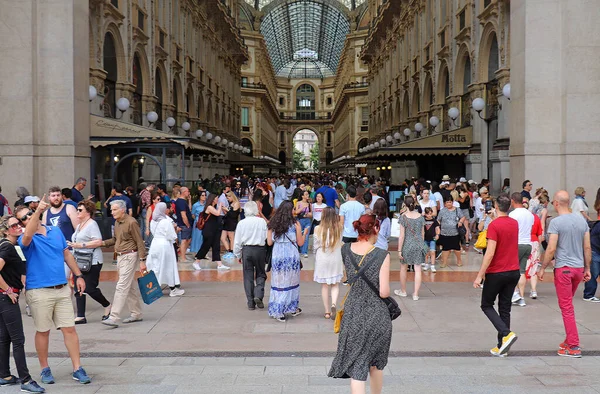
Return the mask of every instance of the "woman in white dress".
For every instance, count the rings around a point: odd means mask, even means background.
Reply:
[[[171,290],[169,296],[174,297],[183,295],[185,291],[181,288],[179,275],[177,265],[177,257],[172,244],[178,239],[173,220],[169,217],[170,211],[165,203],[161,202],[155,206],[150,225],[150,229],[153,235],[153,239],[147,257],[146,264],[148,270],[153,270],[159,283],[168,285]]]
[[[342,243],[342,228],[339,217],[334,208],[328,207],[322,211],[320,224],[315,228],[313,246],[315,253],[314,281],[322,284],[321,292],[326,314],[323,316],[327,319],[335,319],[337,301],[339,294],[339,284],[343,276],[343,263],[341,251]],[[330,292],[331,294],[331,305],[330,302]]]

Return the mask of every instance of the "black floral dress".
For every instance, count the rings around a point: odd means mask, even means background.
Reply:
[[[361,381],[366,381],[371,367],[374,366],[382,371],[387,364],[392,334],[392,322],[386,305],[362,278],[355,281],[356,270],[353,261],[358,264],[363,256],[352,253],[351,244],[345,244],[342,248],[343,260],[349,283],[353,283],[344,306],[344,314],[339,335],[337,352],[327,376],[337,378],[350,378]],[[364,259],[362,266],[366,266],[365,276],[379,289],[379,272],[388,252],[375,247]]]

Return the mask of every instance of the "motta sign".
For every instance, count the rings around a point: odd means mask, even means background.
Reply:
[[[467,136],[464,134],[447,134],[441,136],[441,142],[444,143],[467,143]]]
[[[168,138],[168,135],[148,128],[127,123],[94,115],[90,115],[90,131],[91,137],[122,137],[145,138]]]

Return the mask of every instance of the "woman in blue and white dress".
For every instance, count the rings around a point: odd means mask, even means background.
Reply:
[[[298,246],[302,246],[310,229],[306,228],[303,233],[300,224],[293,216],[293,203],[285,200],[276,211],[268,225],[267,241],[269,245],[273,245],[271,264],[271,287],[268,312],[270,316],[281,322],[286,322],[286,315],[297,316],[302,313],[299,305],[301,261]]]
[[[193,204],[191,214],[194,219],[192,237],[192,241],[190,247],[190,251],[196,254],[201,247],[203,240],[203,235],[201,230],[198,230],[196,226],[200,215],[204,210],[207,194],[206,190],[200,193],[199,201]]]

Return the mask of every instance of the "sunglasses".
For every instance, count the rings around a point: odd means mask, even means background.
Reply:
[[[26,220],[30,217],[33,216],[34,213],[35,212],[30,210],[29,212],[20,218],[17,219],[22,222]]]
[[[19,223],[15,223],[13,224],[9,226],[8,225],[8,229],[12,229],[15,230],[21,228],[21,224]]]

